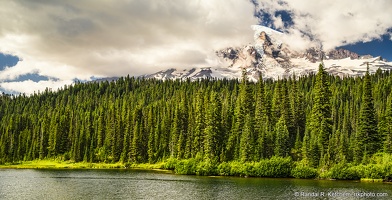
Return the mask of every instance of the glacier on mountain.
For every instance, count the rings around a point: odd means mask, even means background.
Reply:
[[[174,68],[143,76],[146,78],[153,78],[165,80],[172,79],[189,79],[193,80],[203,78],[215,78],[240,79],[242,75],[242,71],[245,69],[249,79],[253,81],[257,81],[260,75],[265,79],[275,79],[286,78],[294,75],[301,76],[317,72],[319,64],[323,61],[326,72],[342,77],[347,76],[361,76],[365,74],[368,64],[370,73],[375,73],[378,69],[385,70],[392,70],[392,63],[385,60],[380,57],[362,56],[350,51],[342,49],[331,50],[326,52],[316,48],[310,48],[303,52],[298,52],[290,49],[289,45],[283,43],[280,39],[284,33],[263,26],[255,25],[251,27],[254,31],[254,43],[240,47],[229,47],[216,51],[217,57],[226,65],[222,66],[201,68],[195,68],[179,70]]]
[[[279,32],[267,27],[258,25],[252,25],[251,27],[254,31],[254,39],[255,43],[254,46],[257,52],[261,56],[265,55],[264,54],[264,48],[265,42],[271,42],[277,45],[278,46],[279,46],[283,43],[278,39],[277,35],[278,37],[284,33]],[[271,41],[266,41],[266,37],[262,38],[261,37],[263,34],[263,32],[267,35],[273,40]]]

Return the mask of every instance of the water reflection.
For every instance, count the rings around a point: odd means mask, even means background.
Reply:
[[[375,199],[390,199],[392,192],[392,185],[383,183],[362,183],[351,181],[338,181],[287,179],[253,178],[185,176],[156,171],[129,170],[27,170],[0,169],[0,199],[184,199],[188,200],[197,199],[315,199],[359,199],[352,194],[364,192],[371,193],[384,193],[389,196],[371,197]],[[335,194],[335,196],[328,196],[328,194]]]

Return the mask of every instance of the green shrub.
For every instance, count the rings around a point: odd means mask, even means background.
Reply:
[[[245,174],[250,176],[263,177],[290,177],[291,172],[292,168],[292,159],[289,157],[284,158],[280,157],[272,157],[271,159],[267,159],[259,161],[260,162],[251,163],[247,163],[246,167],[245,168]]]
[[[197,164],[195,159],[191,158],[191,159],[182,160],[178,161],[175,167],[175,173],[178,174],[190,175],[194,175],[196,174],[196,170]]]
[[[299,165],[294,168],[293,168],[291,172],[291,176],[292,176],[296,178],[302,178],[307,179],[314,178],[318,176],[318,172],[317,169],[312,168],[307,166]]]
[[[266,177],[270,175],[271,174],[270,170],[271,171],[270,167],[268,163],[270,161],[266,160],[262,160],[260,161],[255,163],[254,165],[253,172],[254,176],[259,177]]]
[[[198,163],[196,169],[196,175],[208,176],[209,175],[217,175],[217,168],[216,163],[210,160],[205,160]]]
[[[175,158],[171,157],[167,159],[164,165],[164,169],[169,170],[174,170],[177,164],[178,160]]]
[[[392,164],[388,164],[390,165],[385,165],[384,168],[384,174],[385,172],[384,180],[388,181],[392,181]]]
[[[229,176],[230,174],[231,169],[231,165],[230,164],[226,162],[223,162],[219,164],[217,168],[217,171],[218,175],[225,176]]]
[[[254,167],[253,172],[254,176],[263,177],[290,177],[292,166],[292,161],[291,157],[281,158],[283,157],[275,157],[275,156],[270,159],[262,160],[254,164]]]
[[[165,169],[174,169],[177,174],[185,174],[208,175],[240,176],[267,177],[290,177],[293,163],[290,157],[285,158],[279,157],[272,157],[271,159],[267,159],[256,162],[247,162],[245,163],[237,161],[219,163],[209,160],[198,160],[193,158],[179,161],[173,158],[169,158],[166,162],[164,166]]]
[[[293,165],[291,157],[281,158],[283,157],[277,157],[273,156],[269,161],[270,161],[270,165],[272,168],[273,169],[270,177],[289,177],[291,173],[292,167]]]
[[[245,168],[244,164],[237,161],[232,161],[234,162],[230,162],[230,170],[229,175],[234,176],[245,176]]]
[[[370,160],[369,164],[392,164],[392,154],[384,153],[377,153],[373,155]]]
[[[364,167],[363,173],[361,177],[363,178],[378,179],[382,179],[385,175],[385,167],[383,165],[377,164],[369,164]]]
[[[256,170],[256,163],[254,162],[248,162],[243,164],[245,165],[244,169],[244,175],[247,176],[257,177]]]
[[[360,171],[361,167],[357,166],[352,166],[351,164],[341,163],[343,164],[338,164],[333,166],[328,172],[326,176],[326,178],[329,178],[343,180],[359,180],[361,177],[362,172]]]

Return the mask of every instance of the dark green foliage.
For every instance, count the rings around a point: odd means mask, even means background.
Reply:
[[[385,114],[382,116],[379,125],[379,129],[380,137],[382,137],[384,142],[383,143],[383,148],[384,152],[388,153],[392,153],[392,122],[391,124],[392,118],[392,90],[388,97]]]
[[[372,87],[369,72],[367,71],[363,81],[363,91],[361,104],[361,108],[359,118],[357,135],[356,140],[357,140],[356,145],[357,145],[355,151],[356,151],[354,160],[358,163],[365,157],[371,155],[375,153],[379,150],[381,138],[378,134],[377,125],[372,94]]]
[[[262,160],[258,162],[255,162],[253,166],[253,173],[249,174],[249,176],[264,177],[290,177],[290,174],[292,169],[293,163],[291,157],[285,157],[287,158],[279,157],[275,157],[275,156],[267,160]]]
[[[202,153],[204,152],[203,143],[203,132],[205,128],[205,118],[204,120],[205,110],[203,94],[201,91],[198,91],[196,97],[195,108],[196,106],[195,113],[195,122],[193,136],[193,146],[194,152],[191,153],[195,157],[198,152]]]
[[[335,165],[325,173],[320,176],[326,178],[338,179],[345,180],[357,180],[361,178],[391,180],[392,176],[391,172],[392,168],[392,158],[391,154],[382,153],[378,153],[369,158],[369,163],[365,165],[361,164],[362,165],[355,165],[351,163],[342,162]]]
[[[289,139],[289,132],[286,125],[286,122],[283,116],[281,116],[281,117],[277,123],[276,125],[275,132],[276,136],[275,137],[275,145],[274,154],[277,156],[285,157],[288,156],[290,144]]]
[[[209,104],[209,105],[206,117],[205,119],[206,127],[204,131],[204,148],[205,158],[208,159],[213,160],[217,160],[217,159],[222,150],[223,141],[223,134],[221,120],[222,105],[217,93],[212,91],[210,99]]]
[[[248,113],[245,118],[245,125],[244,125],[240,140],[240,160],[243,162],[252,161],[254,157],[253,158],[254,152],[254,146],[255,148],[254,141],[254,132],[253,123],[252,119]]]
[[[181,160],[176,163],[175,170],[174,168],[175,173],[179,174],[194,175],[196,174],[197,164],[196,160],[193,158],[189,159],[187,159]]]
[[[255,156],[255,160],[258,160],[267,157],[266,146],[267,146],[266,141],[267,143],[266,132],[266,126],[267,128],[269,124],[268,122],[269,118],[267,114],[270,111],[267,111],[267,106],[265,90],[264,82],[263,81],[259,81],[256,85],[256,95],[255,102],[256,100],[255,110],[254,125],[255,143],[254,150]],[[262,80],[262,77],[260,75],[259,80]]]
[[[240,162],[236,161],[230,162],[224,162],[218,165],[217,170],[219,175],[238,176],[261,177],[289,177],[292,169],[293,163],[291,158],[289,157],[284,158],[280,157],[273,157],[270,159],[264,159],[257,162]]]
[[[178,162],[178,160],[172,157],[170,157],[170,158],[166,160],[164,167],[164,169],[170,170],[174,170],[175,169]]]
[[[204,176],[209,175],[217,175],[217,162],[216,162],[212,160],[207,159],[207,160],[202,161],[197,164],[196,169],[196,175],[200,175]]]
[[[58,159],[74,161],[95,162],[149,163],[165,162],[165,169],[175,169],[179,173],[206,175],[229,175],[275,177],[292,176],[306,178],[314,177],[316,168],[320,170],[322,177],[353,179],[366,176],[392,179],[391,161],[376,162],[378,152],[392,153],[392,77],[390,72],[379,72],[373,75],[367,74],[363,77],[351,77],[341,78],[328,75],[321,65],[318,74],[304,77],[294,77],[276,81],[266,80],[255,83],[247,81],[245,72],[243,80],[209,80],[187,81],[171,80],[163,81],[148,79],[125,77],[113,82],[99,82],[77,83],[54,92],[49,89],[29,96],[23,95],[0,95],[0,164],[39,159]],[[354,164],[363,164],[358,168]]]
[[[316,76],[316,80],[314,88],[314,96],[312,109],[311,116],[309,122],[309,127],[311,144],[310,148],[311,156],[307,157],[314,166],[318,165],[318,161],[324,157],[327,152],[328,144],[328,140],[332,132],[331,106],[331,94],[330,85],[327,73],[325,72],[322,64],[320,64],[318,72]]]
[[[291,172],[291,176],[295,178],[304,178],[302,179],[316,178],[318,175],[317,169],[302,165],[299,165],[294,168],[293,168]]]
[[[330,169],[327,174],[325,178],[339,179],[342,180],[357,180],[361,178],[361,173],[359,170],[360,168],[355,166],[351,164],[343,163],[339,163],[341,164],[337,164]]]
[[[377,164],[368,164],[370,165],[366,165],[363,169],[363,172],[361,177],[369,178],[374,179],[383,179],[385,175],[385,166]]]

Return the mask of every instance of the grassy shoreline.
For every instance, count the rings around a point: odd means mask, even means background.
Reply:
[[[0,169],[135,169],[161,171],[185,175],[218,176],[249,177],[293,178],[301,179],[334,180],[357,180],[363,182],[391,182],[392,166],[388,164],[372,164],[364,165],[338,164],[327,170],[313,168],[303,165],[299,162],[294,162],[289,158],[273,157],[273,158],[256,162],[246,162],[244,163],[236,161],[219,163],[203,160],[188,159],[180,160],[172,158],[154,164],[146,163],[137,164],[133,163],[97,163],[66,161],[55,159],[50,159],[27,161],[23,161],[15,163],[8,163],[0,165]]]
[[[0,165],[0,169],[130,169],[137,169],[160,170],[166,170],[163,167],[164,163],[149,164],[147,163],[139,164],[135,164],[113,163],[99,163],[77,162],[68,161],[46,160],[34,160],[32,161],[24,161],[16,163],[8,163]],[[171,171],[170,169],[165,171]]]

